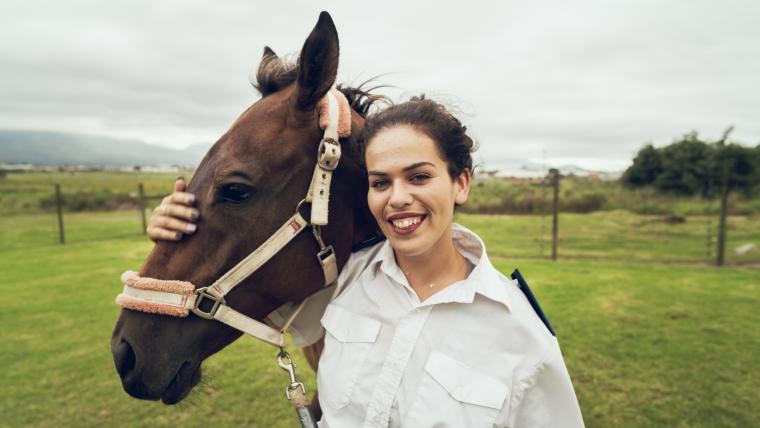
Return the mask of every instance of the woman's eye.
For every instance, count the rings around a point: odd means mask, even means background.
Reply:
[[[424,182],[431,177],[425,174],[417,174],[413,176],[410,179],[413,183],[420,184]]]
[[[250,198],[253,192],[253,188],[247,185],[238,183],[230,183],[222,186],[219,193],[219,197],[221,201],[231,203],[241,203]]]
[[[387,187],[388,183],[388,181],[386,180],[378,180],[371,182],[370,186],[373,188],[377,189],[381,189]]]

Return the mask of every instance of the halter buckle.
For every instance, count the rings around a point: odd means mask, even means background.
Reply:
[[[320,263],[323,267],[328,263],[329,263],[329,259],[330,257],[334,257],[334,250],[332,245],[329,245],[324,248],[318,252],[317,257],[318,258]]]
[[[339,142],[332,138],[326,137],[321,140],[318,150],[318,157],[317,161],[320,168],[331,172],[337,168],[341,155],[341,147]]]
[[[208,287],[204,287],[196,290],[197,297],[191,310],[193,313],[202,318],[209,319],[213,319],[220,306],[226,303],[223,296],[219,297],[210,293],[207,291]],[[211,300],[213,304],[210,310],[206,312],[199,307],[204,298]]]

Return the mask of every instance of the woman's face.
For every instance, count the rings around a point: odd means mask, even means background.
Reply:
[[[441,156],[435,142],[425,134],[410,126],[393,126],[380,131],[368,143],[365,154],[369,180],[368,205],[379,226],[398,255],[409,256],[426,255],[446,238],[450,239],[449,233],[455,204],[465,203],[469,191],[470,177],[469,171],[464,171],[455,181],[449,176],[447,163]]]

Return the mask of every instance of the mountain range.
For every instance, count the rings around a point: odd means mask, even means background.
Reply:
[[[44,166],[61,166],[118,167],[171,165],[194,168],[201,160],[210,147],[212,143],[198,143],[181,150],[151,145],[136,139],[123,139],[87,134],[39,131],[0,129],[0,164],[30,164]],[[548,166],[522,159],[490,157],[488,161],[482,162],[480,170],[487,175],[522,177],[543,177],[546,173]],[[581,176],[592,174],[614,177],[613,173],[590,171],[574,165],[563,165],[558,167],[562,174],[573,174]]]
[[[0,163],[27,163],[37,165],[73,165],[96,166],[135,166],[173,165],[195,167],[205,154],[211,144],[204,143],[192,145],[183,150],[179,150],[151,145],[137,139],[121,139],[103,136],[73,133],[0,129]]]

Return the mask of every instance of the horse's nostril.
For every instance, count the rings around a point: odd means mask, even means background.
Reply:
[[[136,359],[135,353],[129,343],[124,340],[122,340],[113,350],[114,361],[116,366],[117,371],[122,378],[124,377],[135,367]]]

